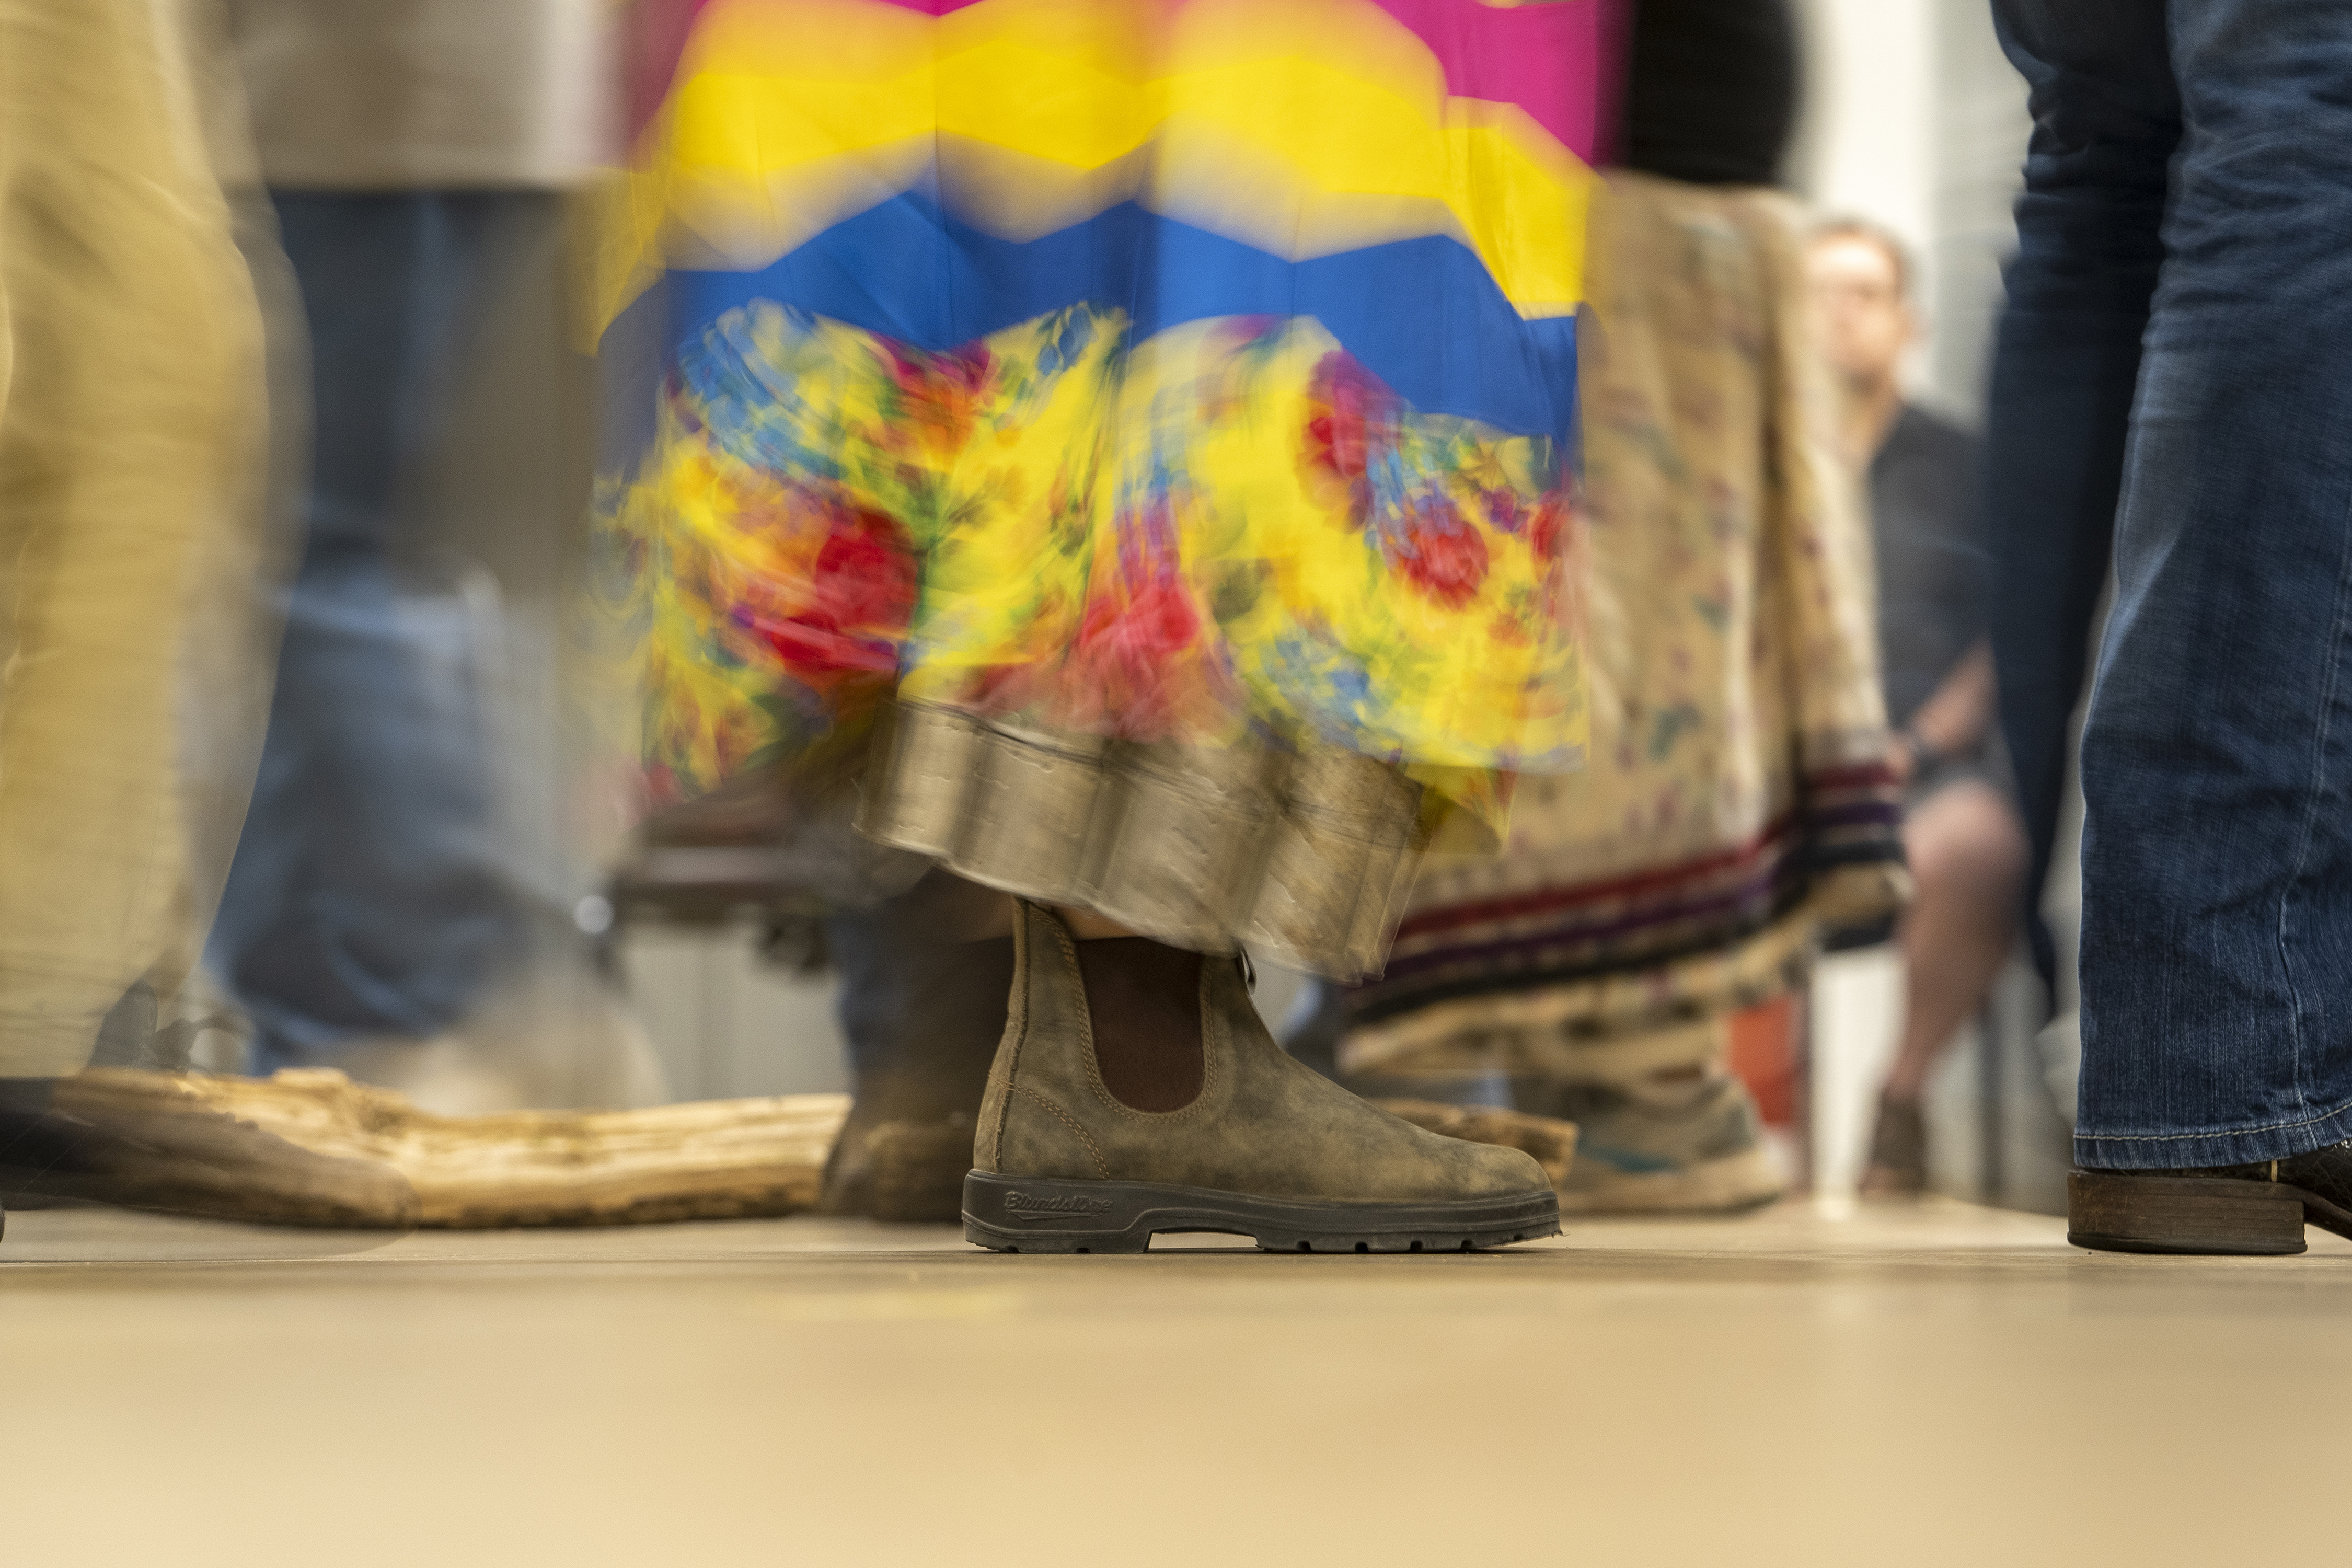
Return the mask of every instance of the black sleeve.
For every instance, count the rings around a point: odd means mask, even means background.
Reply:
[[[1800,56],[1797,24],[1789,0],[1637,0],[1630,52],[1623,144],[1628,168],[1698,184],[1776,184],[1798,110]]]

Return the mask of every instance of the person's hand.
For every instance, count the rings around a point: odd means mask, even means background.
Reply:
[[[1931,771],[1944,760],[1944,755],[1926,741],[1913,729],[1906,728],[1892,731],[1888,750],[1889,765],[1897,782],[1906,785],[1917,777]]]
[[[1916,772],[1916,739],[1906,731],[1890,731],[1886,752],[1887,765],[1898,784],[1907,785]]]

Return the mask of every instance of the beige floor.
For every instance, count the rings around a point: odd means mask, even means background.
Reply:
[[[2340,1485],[2352,1447],[2352,1247],[2321,1237],[2304,1259],[2248,1262],[2103,1258],[2066,1249],[2057,1222],[1951,1206],[1841,1214],[1792,1205],[1738,1223],[1583,1224],[1562,1242],[1486,1257],[1296,1258],[1190,1247],[1144,1258],[997,1258],[964,1249],[954,1235],[805,1220],[611,1232],[359,1239],[88,1214],[16,1214],[0,1247],[0,1563],[16,1568],[110,1565],[957,1564],[1479,1563],[2297,1564],[2343,1562]]]

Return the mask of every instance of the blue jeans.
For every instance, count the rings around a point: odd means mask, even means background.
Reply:
[[[252,804],[207,951],[207,961],[257,1026],[257,1069],[331,1058],[335,1046],[358,1039],[431,1036],[454,1025],[526,933],[525,908],[495,834],[489,744],[471,662],[472,622],[458,595],[418,591],[407,574],[415,553],[414,489],[420,459],[435,439],[511,196],[486,194],[278,194],[273,197],[309,321],[313,376],[313,466],[303,559],[286,602],[286,629],[266,745]]]
[[[2001,555],[1995,630],[2008,738],[2044,858],[2083,641],[2112,529],[2117,584],[2084,739],[2083,1069],[2075,1156],[2086,1167],[2182,1167],[2280,1158],[2352,1136],[2352,4],[2317,0],[1993,0],[2005,47],[2031,84],[2034,128],[1997,365],[1988,471]]]

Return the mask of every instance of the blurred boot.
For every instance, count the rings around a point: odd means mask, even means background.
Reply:
[[[1759,1121],[1749,1091],[1737,1078],[1724,1072],[1695,1080],[1681,1077],[1649,1085],[1622,1086],[1549,1080],[1520,1098],[1519,1108],[1576,1123],[1580,1131],[1574,1162],[1559,1188],[1563,1214],[1718,1214],[1740,1212],[1770,1203],[1781,1195],[1782,1182],[1761,1139]]]
[[[963,1207],[967,1238],[1001,1251],[1142,1252],[1155,1232],[1210,1231],[1251,1236],[1263,1250],[1455,1251],[1556,1234],[1559,1204],[1542,1167],[1526,1152],[1431,1134],[1374,1107],[1281,1052],[1253,1007],[1240,963],[1136,940],[1076,941],[1056,916],[1026,901],[1020,905],[1012,1012],[989,1079]]]
[[[919,929],[902,929],[888,935],[883,953],[843,954],[845,988],[893,987],[882,997],[844,995],[855,1060],[853,1109],[826,1163],[819,1211],[896,1221],[953,1222],[961,1212],[962,1184],[989,1068],[1003,1030],[1014,965],[1012,938],[961,942],[929,942]]]
[[[976,1114],[960,1110],[942,1121],[891,1121],[876,1127],[865,1141],[866,1214],[879,1222],[950,1224],[960,1218],[964,1179],[971,1171]]]
[[[1575,1122],[1580,1130],[1574,1162],[1559,1187],[1563,1214],[1720,1214],[1748,1210],[1776,1200],[1782,1193],[1781,1178],[1763,1142],[1761,1120],[1749,1089],[1726,1065],[1724,1020],[1658,1033],[1654,1040],[1628,1040],[1596,1051],[1591,1075],[1515,1077],[1514,1100],[1518,1110]]]

